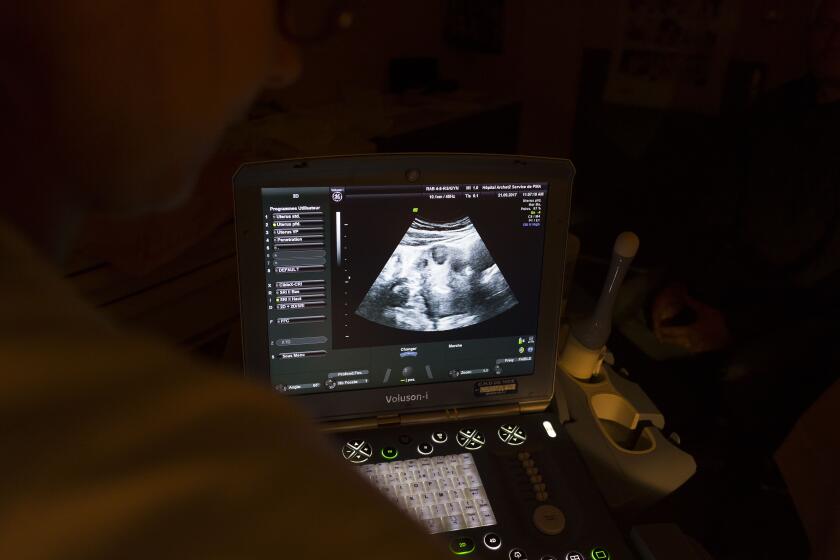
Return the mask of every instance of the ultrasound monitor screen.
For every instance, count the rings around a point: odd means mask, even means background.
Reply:
[[[548,192],[546,183],[490,184],[341,186],[262,189],[268,327],[271,383],[280,393],[295,394],[347,391],[453,381],[498,379],[533,374]]]

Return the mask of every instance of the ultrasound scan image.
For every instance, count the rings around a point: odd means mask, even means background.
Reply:
[[[470,219],[465,217],[453,222],[435,223],[416,217],[363,299],[356,312],[359,316],[385,326],[408,331],[441,332],[476,325],[500,314],[517,305],[518,301]]]

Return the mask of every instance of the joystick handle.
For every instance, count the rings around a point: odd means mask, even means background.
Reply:
[[[580,344],[591,350],[599,350],[607,343],[611,330],[613,309],[618,291],[621,286],[639,247],[639,238],[634,232],[623,232],[617,238],[614,245],[611,263],[600,296],[593,314],[586,319],[576,323],[572,327],[572,333]]]

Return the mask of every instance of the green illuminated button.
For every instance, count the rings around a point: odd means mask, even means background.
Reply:
[[[611,560],[611,556],[606,548],[600,547],[596,547],[591,550],[590,555],[591,560]]]
[[[460,537],[453,540],[450,544],[450,550],[456,555],[466,555],[472,553],[475,549],[475,544],[473,540],[467,537]]]
[[[398,450],[391,446],[382,448],[380,452],[382,457],[387,460],[393,460],[397,458],[398,454]]]

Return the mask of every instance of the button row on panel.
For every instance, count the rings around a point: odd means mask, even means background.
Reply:
[[[577,551],[570,551],[563,556],[563,560],[611,560],[611,556],[605,547],[594,547],[590,552],[588,557]],[[508,554],[509,560],[528,560],[528,555],[522,548],[512,548]],[[559,560],[561,558],[550,554],[541,556],[539,560]]]
[[[353,440],[345,443],[342,449],[342,455],[349,461],[356,464],[364,463],[373,457],[373,450],[369,443],[363,440]],[[477,428],[467,427],[459,430],[456,435],[456,441],[459,446],[470,451],[480,450],[486,443],[485,437]],[[512,446],[522,445],[527,439],[527,435],[524,429],[517,425],[505,424],[498,429],[497,434],[502,442]],[[426,441],[419,443],[416,449],[421,456],[428,456],[434,452],[434,444],[441,445],[445,444],[449,438],[446,431],[436,431],[431,434],[431,443]],[[386,446],[379,451],[382,458],[389,461],[396,459],[400,453],[394,446]],[[406,436],[400,436],[400,442],[406,442],[411,440]]]
[[[463,536],[457,536],[450,543],[450,551],[454,554],[460,556],[468,555],[475,551],[476,547],[475,542],[471,538]],[[493,551],[497,550],[501,547],[502,543],[501,539],[497,533],[489,532],[483,536],[483,543],[486,548]]]

